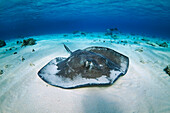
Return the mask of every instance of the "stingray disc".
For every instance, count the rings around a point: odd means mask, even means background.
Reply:
[[[90,47],[83,50],[77,50],[73,52],[70,51],[68,47],[65,48],[70,52],[70,56],[68,58],[64,58],[58,57],[52,60],[46,65],[38,72],[39,77],[46,82],[51,85],[56,86],[63,88],[73,88],[85,86],[98,85],[106,85],[113,84],[115,80],[117,80],[119,76],[127,74],[126,73],[128,68],[129,62],[129,58],[111,49],[104,47]]]

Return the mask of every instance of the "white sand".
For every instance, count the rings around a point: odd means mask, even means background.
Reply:
[[[137,36],[131,36],[128,38],[124,35],[119,36],[119,39],[115,40],[102,35],[105,33],[94,33],[92,38],[90,40],[91,34],[89,34],[85,37],[75,37],[73,41],[72,34],[68,34],[68,37],[63,37],[63,35],[56,35],[36,36],[32,38],[37,39],[37,44],[33,46],[29,46],[21,48],[15,44],[17,40],[12,40],[7,42],[7,46],[0,49],[0,69],[3,69],[4,71],[3,75],[0,75],[0,113],[170,113],[170,78],[163,70],[170,62],[170,48],[159,47],[159,46],[154,47],[146,44],[146,42],[139,40],[143,37]],[[89,87],[74,89],[63,89],[56,87],[51,86],[47,84],[42,80],[38,77],[37,72],[51,60],[56,57],[61,56],[61,57],[69,55],[65,50],[62,44],[63,42],[74,51],[74,50],[79,49],[83,49],[90,46],[101,46],[108,47],[117,51],[129,57],[130,61],[129,68],[127,74],[120,78],[112,85],[108,87]],[[121,40],[126,40],[129,42],[125,45],[115,43]],[[12,47],[17,47],[17,50],[5,51],[5,49]],[[143,52],[139,52],[134,50],[143,47]],[[142,42],[139,44],[133,44],[134,40]],[[23,63],[21,60],[22,56],[26,59]],[[159,39],[151,40],[152,41],[160,41]],[[18,53],[15,55],[12,53],[16,51]],[[30,63],[34,64],[36,66],[30,66]],[[10,66],[7,68],[3,67],[6,65]],[[32,52],[32,49],[35,49],[35,52]],[[104,37],[100,39],[98,36]],[[139,37],[135,39],[132,37]],[[112,44],[110,40],[114,41]],[[104,39],[107,42],[103,42]]]

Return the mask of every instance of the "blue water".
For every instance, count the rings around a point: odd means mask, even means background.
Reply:
[[[117,27],[121,31],[127,33],[150,34],[148,35],[169,38],[170,38],[170,0],[0,0],[0,39],[5,39],[21,37],[35,35],[52,34],[59,33],[68,33],[77,30],[95,32],[104,32],[108,28],[112,28]]]

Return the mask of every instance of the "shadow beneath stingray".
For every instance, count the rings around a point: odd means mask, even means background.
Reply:
[[[91,92],[87,92],[86,96],[84,96],[81,103],[82,103],[83,109],[83,113],[123,113],[123,109],[121,109],[121,105],[119,105],[118,99],[120,102],[120,99],[115,97],[114,98],[110,98],[110,99],[108,98],[113,96],[108,96],[108,94],[106,93],[101,92],[103,93],[100,92],[102,91],[97,91],[93,92],[93,91]]]

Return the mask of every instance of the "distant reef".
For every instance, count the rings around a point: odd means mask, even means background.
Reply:
[[[26,40],[23,40],[21,47],[31,45],[35,45],[36,44],[36,40],[32,38],[30,38]]]
[[[168,65],[164,70],[170,77],[170,65]]]
[[[5,41],[4,40],[0,40],[0,47],[2,47],[6,45]]]

